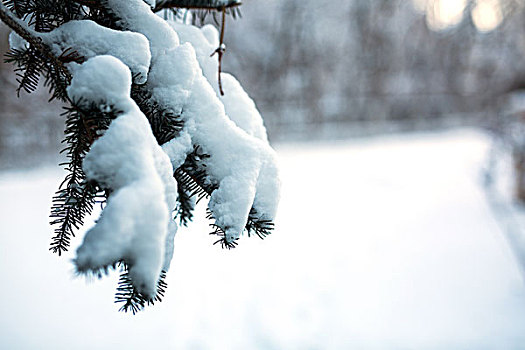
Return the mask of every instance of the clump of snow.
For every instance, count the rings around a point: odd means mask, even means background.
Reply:
[[[127,1],[117,0],[107,0],[106,3],[108,8],[120,18],[120,25],[132,31],[140,33],[146,36],[150,43],[150,47],[153,59],[166,51],[179,45],[179,40],[176,34],[166,21],[154,14],[148,4],[140,0],[131,0]]]
[[[172,163],[173,168],[176,169],[181,166],[184,162],[187,154],[188,154],[193,150],[191,138],[190,134],[185,129],[179,136],[162,145],[163,150],[167,154],[170,159]]]
[[[235,123],[238,126],[249,134],[264,141],[267,141],[267,135],[262,118],[254,102],[245,91],[237,79],[229,73],[221,73],[222,84],[225,94],[220,97],[225,107],[227,114]]]
[[[146,82],[150,64],[151,56],[149,47],[149,43],[145,36],[139,33],[114,30],[101,26],[94,22],[89,20],[83,20],[81,21],[71,21],[64,24],[51,32],[42,35],[47,41],[57,56],[59,56],[68,49],[76,51],[79,55],[85,58],[90,58],[99,55],[110,55],[119,59],[130,68],[135,78],[135,83],[142,84]]]
[[[157,143],[146,118],[129,96],[131,81],[131,74],[128,68],[119,60],[111,56],[97,56],[75,68],[71,85],[68,90],[71,99],[81,97],[90,101],[101,101],[114,105],[124,112],[110,126],[103,136],[94,142],[89,153],[86,155],[83,166],[87,179],[96,181],[101,185],[113,191],[96,225],[88,231],[77,253],[76,264],[79,271],[99,270],[120,260],[126,261],[130,267],[129,273],[134,285],[139,292],[151,297],[155,295],[157,281],[162,269],[168,267],[173,251],[173,238],[177,228],[170,218],[176,199],[176,187],[170,160]]]
[[[280,185],[275,154],[266,140],[266,134],[259,115],[253,103],[231,76],[227,78],[228,86],[232,88],[231,98],[221,101],[210,83],[216,84],[216,60],[208,57],[215,49],[207,38],[215,35],[208,26],[205,30],[206,36],[197,28],[173,23],[166,29],[166,22],[159,20],[141,0],[131,0],[124,5],[116,0],[109,0],[108,3],[117,16],[122,19],[124,26],[130,30],[142,33],[151,41],[152,61],[148,83],[154,99],[168,109],[181,114],[187,132],[193,145],[198,145],[211,157],[206,160],[206,169],[211,181],[220,185],[211,195],[209,206],[218,225],[224,229],[228,242],[238,238],[243,231],[251,209],[255,209],[260,219],[267,220],[274,219],[280,195]],[[175,158],[177,164],[184,155],[171,152],[171,159]],[[180,35],[185,44],[180,45],[175,29]],[[179,150],[188,152],[189,148],[179,146]],[[225,105],[234,117],[228,116]]]
[[[184,109],[183,117],[193,122],[192,139],[203,148],[204,152],[212,156],[206,160],[206,168],[210,175],[219,182],[219,188],[213,192],[210,199],[209,206],[219,226],[224,228],[229,240],[237,239],[243,230],[252,206],[260,215],[259,219],[274,220],[279,199],[280,183],[277,170],[275,153],[267,143],[248,134],[234,124],[225,114],[224,107],[220,102],[215,92],[204,76],[199,75],[195,80],[192,90],[192,94]]]
[[[226,114],[239,127],[249,134],[263,140],[267,140],[266,130],[263,124],[262,118],[253,101],[248,95],[235,77],[227,73],[221,73],[223,88],[225,94],[221,95],[218,88],[218,61],[216,55],[212,55],[219,45],[219,32],[211,25],[207,25],[200,29],[197,27],[170,21],[170,25],[174,28],[178,35],[181,43],[190,43],[195,50],[197,59],[205,77],[214,89],[224,106]]]
[[[205,25],[200,30],[211,46],[216,48],[218,47],[220,43],[219,34],[217,30],[213,25],[209,24]],[[171,22],[172,25],[176,25],[175,23]]]
[[[129,98],[131,90],[131,75],[128,67],[116,58],[109,58],[113,56],[97,56],[80,65],[71,65],[72,71],[74,78],[68,88],[68,95],[72,100],[103,101],[108,105],[118,105],[117,108],[129,108]]]
[[[156,100],[165,107],[171,109],[177,114],[181,113],[186,102],[192,93],[191,88],[195,78],[198,74],[200,69],[197,61],[194,59],[195,55],[193,48],[190,44],[184,44],[171,49],[163,54],[155,58],[155,61],[151,68],[148,84]]]

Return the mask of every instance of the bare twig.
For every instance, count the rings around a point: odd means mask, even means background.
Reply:
[[[224,92],[222,86],[222,81],[221,77],[222,69],[222,59],[226,48],[224,44],[224,38],[226,14],[226,9],[224,6],[222,9],[222,19],[220,36],[220,40],[219,47],[210,55],[212,56],[216,54],[218,54],[218,83],[221,96],[223,96]]]

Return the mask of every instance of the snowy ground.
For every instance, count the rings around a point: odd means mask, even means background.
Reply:
[[[116,276],[87,284],[83,278],[72,279],[71,255],[59,259],[47,251],[51,231],[47,225],[50,200],[62,174],[54,168],[0,174],[0,349],[15,349],[257,349],[523,349],[525,342],[525,286],[522,273],[505,236],[491,213],[480,183],[480,171],[488,146],[488,139],[476,131],[463,129],[449,132],[408,135],[331,143],[283,145],[277,148],[281,157],[284,186],[277,231],[265,241],[243,238],[235,251],[223,251],[213,245],[205,222],[198,222],[177,234],[175,256],[168,279],[169,287],[165,301],[136,316],[118,313],[112,301]]]

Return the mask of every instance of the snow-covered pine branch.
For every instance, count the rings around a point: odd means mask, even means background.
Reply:
[[[182,215],[181,222],[191,219],[194,197],[209,197],[208,209],[219,241],[224,247],[233,248],[243,231],[263,237],[271,232],[278,204],[280,184],[274,151],[269,146],[262,119],[253,102],[232,75],[223,74],[226,95],[222,97],[215,87],[218,78],[217,60],[210,57],[219,44],[217,30],[209,25],[201,29],[162,19],[151,10],[160,2],[137,0],[97,0],[70,2],[34,0],[11,0],[6,3],[14,13],[1,4],[0,15],[13,30],[11,58],[19,67],[22,77],[28,75],[32,84],[38,77],[30,69],[44,74],[53,91],[59,85],[53,81],[60,78],[60,85],[68,94],[55,94],[74,107],[67,140],[70,176],[56,196],[52,215],[60,226],[52,248],[59,253],[67,249],[73,230],[91,210],[97,191],[92,190],[88,201],[79,200],[88,188],[102,189],[108,200],[95,226],[86,233],[75,260],[78,271],[99,273],[119,264],[124,265],[123,285],[118,290],[130,291],[127,305],[135,300],[142,306],[159,294],[160,279],[168,269],[173,252],[173,240],[177,228],[172,212]],[[71,78],[66,84],[53,68],[58,61]],[[111,115],[114,120],[95,118],[98,114]],[[45,21],[48,15],[55,21]]]

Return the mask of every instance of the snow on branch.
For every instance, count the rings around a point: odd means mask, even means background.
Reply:
[[[66,23],[49,33],[42,33],[40,35],[52,49],[55,54],[59,55],[68,50],[72,50],[85,59],[100,55],[110,55],[119,59],[131,69],[136,84],[142,84],[146,82],[151,58],[148,41],[142,34],[125,31],[118,31],[101,26],[94,22],[89,20],[74,20]]]
[[[262,118],[254,102],[245,91],[235,77],[227,73],[222,73],[223,87],[227,94],[221,95],[219,90],[214,82],[217,80],[218,68],[218,61],[210,55],[219,45],[219,34],[216,28],[211,25],[206,25],[201,28],[172,21],[169,21],[170,25],[177,33],[181,43],[188,43],[192,45],[195,51],[197,59],[205,77],[214,88],[217,94],[224,106],[227,116],[239,127],[250,135],[267,142],[266,128],[264,127]]]
[[[140,0],[131,0],[124,6],[118,0],[108,0],[109,7],[121,20],[129,30],[141,32],[149,39],[152,51],[152,62],[148,84],[156,101],[180,114],[185,123],[185,131],[189,134],[193,145],[198,145],[210,157],[201,163],[201,167],[205,167],[208,175],[207,181],[217,185],[210,198],[209,207],[218,227],[222,229],[225,242],[230,244],[239,238],[247,223],[251,213],[256,213],[252,220],[266,222],[274,219],[279,198],[280,185],[274,152],[268,144],[264,136],[260,139],[250,135],[240,128],[227,116],[224,105],[202,72],[193,46],[189,43],[179,44],[180,40],[173,27],[166,28],[164,20],[158,31],[154,23],[158,17]],[[159,39],[159,32],[170,34],[169,44]],[[241,95],[240,101],[246,101],[246,96]],[[178,143],[179,139],[174,139],[169,143]],[[162,41],[163,47],[156,46]],[[180,160],[180,154],[175,157]]]
[[[96,56],[75,69],[73,79],[68,91],[71,99],[75,100],[82,98],[91,101],[101,101],[122,111],[121,115],[114,120],[104,135],[94,142],[84,161],[84,169],[87,179],[96,181],[102,187],[111,189],[112,193],[96,225],[88,231],[77,253],[76,264],[79,271],[96,271],[123,261],[129,265],[129,275],[139,293],[153,298],[161,271],[170,264],[171,256],[165,257],[166,246],[172,247],[173,234],[169,234],[169,229],[173,230],[173,226],[169,224],[171,213],[175,207],[176,195],[176,186],[172,175],[173,169],[169,159],[156,142],[147,119],[130,97],[131,74],[127,66],[113,56]]]
[[[51,249],[59,254],[69,247],[74,228],[82,224],[84,215],[89,214],[98,195],[103,192],[107,201],[98,221],[86,234],[75,259],[77,270],[84,273],[106,271],[109,267],[123,266],[124,272],[119,283],[117,302],[124,302],[122,309],[134,312],[160,298],[165,290],[164,277],[173,256],[173,242],[177,227],[173,218],[174,211],[183,216],[179,220],[185,224],[192,216],[195,199],[209,198],[209,217],[214,219],[214,231],[223,247],[232,248],[243,232],[263,238],[271,232],[280,196],[280,183],[275,152],[269,145],[262,119],[253,102],[233,76],[224,74],[225,97],[215,85],[218,70],[217,61],[209,56],[220,46],[217,31],[208,25],[201,29],[164,20],[153,12],[153,6],[182,4],[223,9],[240,5],[240,1],[76,0],[72,3],[56,1],[60,20],[47,20],[44,32],[38,32],[25,22],[35,15],[28,10],[20,20],[0,1],[0,16],[19,36],[13,35],[11,59],[25,70],[29,87],[36,86],[38,74],[43,70],[53,89],[63,91],[63,101],[71,103],[66,132],[69,175],[54,199],[52,213],[53,223],[59,225]],[[53,13],[54,8],[47,3],[37,15],[43,17]]]

